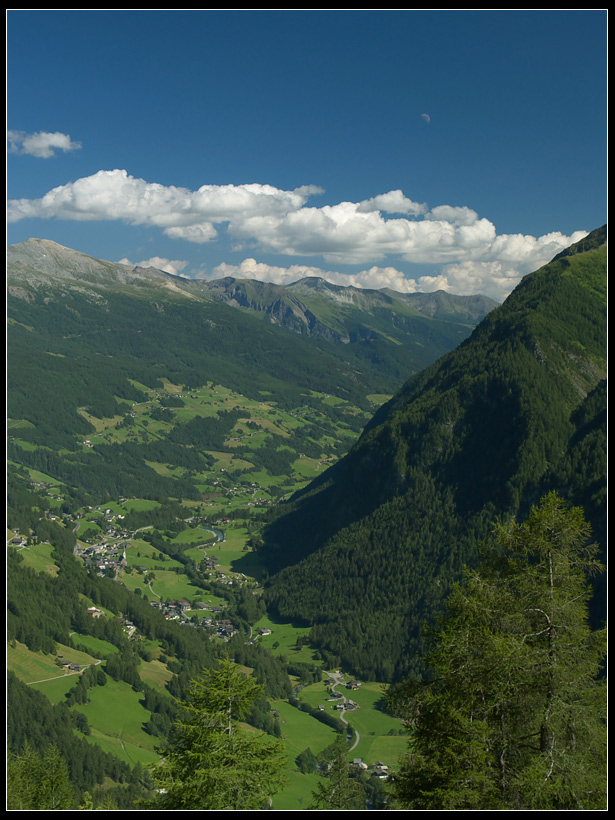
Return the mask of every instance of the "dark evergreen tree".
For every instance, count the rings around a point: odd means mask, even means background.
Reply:
[[[36,754],[27,743],[21,754],[9,754],[7,769],[7,809],[12,810],[69,810],[75,807],[75,792],[70,782],[68,766],[55,745],[51,745],[42,756]]]
[[[586,576],[599,568],[594,548],[588,544],[589,529],[579,508],[568,509],[555,493],[547,495],[522,524],[498,525],[480,570],[468,572],[464,583],[455,586],[448,602],[447,614],[434,631],[426,660],[433,674],[428,682],[406,683],[395,690],[393,703],[403,703],[410,736],[409,751],[394,782],[400,804],[411,809],[600,809],[606,804],[606,720],[605,683],[599,673],[605,650],[605,633],[590,630],[587,614],[590,591]]]
[[[163,760],[151,769],[151,776],[161,795],[149,808],[196,810],[257,810],[266,806],[268,799],[283,785],[283,745],[271,736],[244,730],[238,723],[262,692],[262,688],[227,658],[217,670],[206,670],[192,685],[188,700],[182,704],[184,713],[175,725],[174,738],[168,748],[162,750]]]
[[[297,767],[302,773],[307,774],[317,771],[318,759],[309,747],[308,747],[298,755],[295,760]]]

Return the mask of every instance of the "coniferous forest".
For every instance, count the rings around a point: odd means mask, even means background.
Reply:
[[[463,344],[409,380],[375,415],[348,456],[289,503],[289,511],[272,522],[267,532],[273,575],[266,592],[268,603],[286,617],[300,618],[312,626],[311,637],[326,650],[355,669],[356,674],[384,678],[419,672],[423,621],[433,619],[465,565],[476,565],[478,544],[487,538],[497,518],[523,518],[539,497],[555,487],[584,508],[606,556],[606,292],[604,231],[597,231],[582,253],[562,257],[524,280],[502,306],[491,312]],[[595,601],[596,626],[604,619],[604,585],[601,604]]]
[[[7,659],[8,809],[112,809],[605,809],[606,437],[606,225],[525,278],[502,305],[467,300],[409,301],[391,292],[334,302],[335,292],[308,280],[290,290],[224,280],[213,287],[97,260],[37,239],[9,249],[7,359]]]

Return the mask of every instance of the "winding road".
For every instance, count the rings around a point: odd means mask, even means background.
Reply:
[[[331,691],[337,692],[336,687],[342,685],[343,672],[329,672],[326,674],[336,682],[331,687]],[[360,741],[360,736],[357,730],[352,726],[355,737],[353,744],[348,751],[354,750]],[[345,709],[342,709],[340,715],[339,714],[341,721],[347,725],[349,725],[345,717]],[[344,697],[344,703],[346,699],[343,693],[339,693]]]

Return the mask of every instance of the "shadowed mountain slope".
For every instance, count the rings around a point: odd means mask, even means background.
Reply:
[[[313,625],[312,638],[323,650],[364,676],[382,680],[421,668],[416,655],[422,648],[421,624],[437,615],[452,581],[459,579],[463,565],[476,563],[478,542],[488,536],[494,519],[520,518],[543,493],[554,488],[584,507],[598,539],[604,544],[606,505],[606,226],[522,281],[502,306],[491,312],[459,347],[407,381],[395,397],[378,411],[349,455],[288,503],[288,512],[270,525],[263,550],[272,573],[267,592],[268,604],[281,616]]]

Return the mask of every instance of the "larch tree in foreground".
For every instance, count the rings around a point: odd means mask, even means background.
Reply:
[[[492,544],[485,549],[482,569],[466,573],[465,582],[455,587],[448,601],[447,614],[431,634],[431,648],[426,659],[433,676],[426,682],[401,684],[391,701],[403,709],[410,734],[409,747],[393,786],[401,806],[416,809],[593,809],[606,807],[606,683],[600,674],[606,647],[606,630],[594,633],[588,625],[589,574],[602,569],[589,542],[590,532],[580,509],[568,509],[555,493],[547,495],[522,524],[496,525]]]
[[[9,753],[7,763],[7,810],[72,810],[76,804],[76,795],[70,782],[68,766],[55,745],[49,746],[43,755],[37,755],[26,742],[23,752],[18,755]]]
[[[188,700],[181,704],[185,714],[175,725],[175,735],[160,764],[151,769],[151,776],[160,795],[150,808],[171,809],[204,809],[241,810],[267,808],[268,800],[284,783],[284,763],[283,746],[279,741],[258,731],[244,727],[239,722],[262,692],[262,687],[227,658],[217,670],[205,670],[198,680],[193,682]]]

